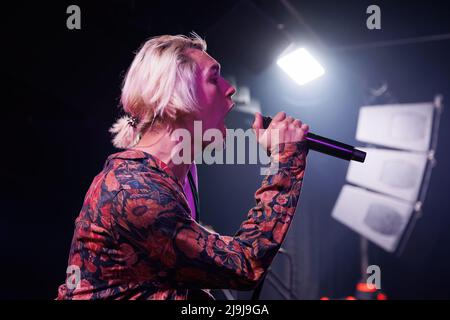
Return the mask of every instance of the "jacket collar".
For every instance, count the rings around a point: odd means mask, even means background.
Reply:
[[[115,159],[138,161],[144,163],[147,167],[151,167],[163,172],[169,176],[179,184],[183,188],[184,183],[180,181],[176,175],[173,172],[168,165],[158,158],[150,154],[140,150],[131,149],[127,149],[127,150],[113,154],[108,157],[106,162],[107,164],[111,161]]]

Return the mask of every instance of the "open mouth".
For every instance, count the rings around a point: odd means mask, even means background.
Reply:
[[[225,121],[227,117],[231,111],[235,106],[235,103],[234,102],[230,102],[232,103],[225,114],[224,115],[222,121],[222,125],[225,130],[227,129],[227,127],[225,123]]]

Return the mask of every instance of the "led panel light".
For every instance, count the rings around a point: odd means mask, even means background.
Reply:
[[[300,85],[303,85],[321,76],[325,73],[325,70],[313,56],[304,48],[301,48],[285,55],[279,59],[278,58],[277,64],[281,69],[289,75],[294,81]]]

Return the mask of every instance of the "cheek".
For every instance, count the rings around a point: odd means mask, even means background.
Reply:
[[[200,105],[203,109],[207,109],[214,101],[214,88],[210,88],[212,87],[208,85],[204,85],[199,88],[197,97]]]
[[[198,87],[197,92],[197,101],[200,107],[203,108],[207,103],[207,99],[206,94],[204,88],[200,87]]]
[[[221,101],[220,96],[220,90],[215,86],[206,89],[202,98],[202,105],[205,112],[212,113],[216,113],[220,106]]]

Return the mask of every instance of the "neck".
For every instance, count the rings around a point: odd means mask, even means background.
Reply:
[[[168,166],[181,183],[184,183],[186,177],[192,163],[174,164],[172,160],[172,153],[174,149],[179,143],[179,141],[173,140],[171,138],[171,132],[167,129],[163,128],[156,131],[150,130],[145,133],[141,138],[139,142],[133,149],[135,149],[143,151],[153,155],[168,165]],[[191,163],[193,160],[191,158]]]

